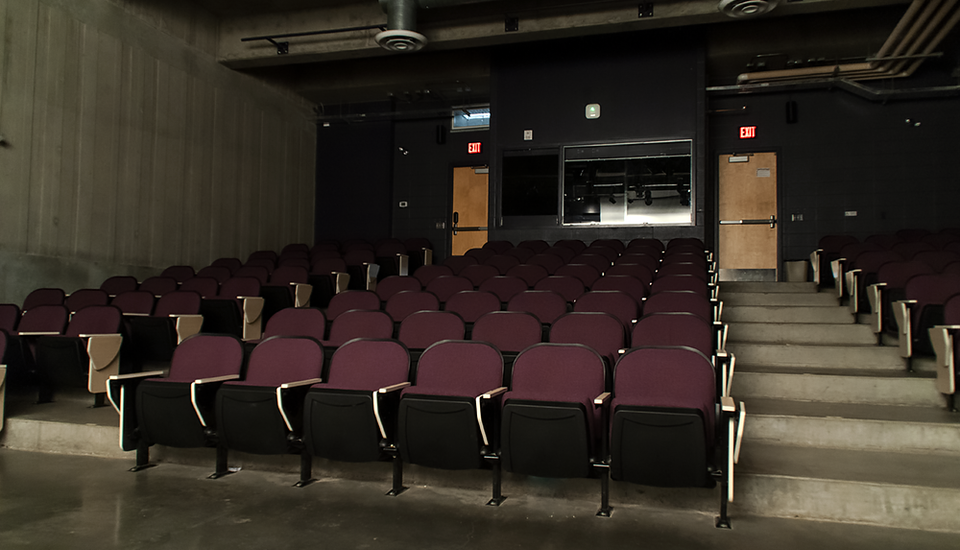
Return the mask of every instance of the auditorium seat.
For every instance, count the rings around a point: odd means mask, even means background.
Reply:
[[[717,527],[728,527],[727,502],[733,500],[733,468],[739,454],[739,443],[742,426],[742,406],[738,409],[731,398],[722,401],[720,426],[730,428],[718,430],[713,368],[708,358],[695,349],[683,347],[641,347],[628,350],[617,364],[614,375],[610,440],[610,471],[613,479],[649,486],[674,487],[713,487],[717,480],[721,485],[721,504]]]
[[[200,332],[204,320],[200,313],[201,297],[198,293],[188,290],[180,290],[168,294],[158,299],[151,316],[138,315],[125,318],[130,342],[125,348],[138,370],[160,366],[164,366],[171,361],[176,346],[186,338]]]
[[[522,279],[518,277],[502,275],[493,277],[486,280],[477,288],[482,291],[488,291],[498,296],[503,304],[507,304],[513,296],[528,289],[527,283]]]
[[[171,292],[178,290],[180,283],[174,278],[167,276],[154,276],[146,279],[140,284],[139,290],[150,292],[153,296],[160,297]],[[219,285],[214,279],[208,278],[201,278],[202,281],[214,281],[214,286],[207,283],[206,292],[212,289],[215,295]],[[186,290],[190,290],[189,285]],[[196,282],[190,284],[198,284]]]
[[[957,336],[960,332],[960,294],[956,294],[946,300],[943,309],[943,323],[932,327],[928,332],[936,357],[936,371],[937,377],[936,384],[937,390],[947,398],[947,409],[956,412],[955,395],[957,391],[957,385],[960,380],[960,371],[957,367],[960,363],[960,348],[957,341]]]
[[[486,249],[493,250],[497,254],[502,254],[508,250],[515,247],[511,242],[504,240],[487,241],[481,248]]]
[[[262,314],[264,301],[260,294],[260,284],[257,279],[250,277],[233,277],[223,282],[216,298],[204,297],[200,311],[204,319],[203,331],[214,333],[231,334],[246,340],[258,340],[262,335]]]
[[[541,254],[551,246],[544,240],[525,240],[520,242],[517,246],[519,248],[526,248],[532,250],[536,254]]]
[[[429,310],[434,311],[440,310],[440,303],[438,298],[430,292],[422,291],[401,291],[391,297],[384,306],[384,310],[392,318],[395,323],[399,324],[408,316],[417,311]]]
[[[420,358],[425,349],[440,341],[449,340],[463,340],[465,336],[465,324],[458,314],[448,311],[416,311],[405,317],[398,327],[396,339],[405,345],[410,353],[412,379],[415,379]]]
[[[108,293],[100,289],[86,288],[88,289],[80,289],[71,293],[64,298],[64,303],[72,314],[88,306],[101,306],[109,304],[109,297]]]
[[[181,283],[179,290],[198,292],[203,298],[214,298],[218,295],[220,286],[216,279],[209,277],[196,276]]]
[[[526,262],[530,265],[536,265],[544,268],[548,275],[552,275],[560,267],[567,262],[559,256],[545,252],[533,256]]]
[[[260,342],[250,354],[244,379],[225,381],[216,394],[216,417],[218,448],[216,470],[212,477],[218,477],[231,472],[228,466],[228,450],[261,455],[301,454],[301,462],[311,463],[302,442],[303,414],[304,397],[310,386],[321,382],[324,363],[324,349],[315,338],[274,336]],[[312,481],[309,468],[301,468],[303,476],[296,486],[301,487]]]
[[[460,272],[466,267],[470,265],[475,265],[479,263],[475,258],[469,256],[457,255],[453,255],[446,258],[441,265],[449,267],[454,275],[460,275]]]
[[[506,311],[521,311],[533,314],[544,326],[544,331],[559,317],[567,313],[567,301],[556,292],[548,290],[525,290],[515,295],[508,301]]]
[[[811,264],[813,271],[813,281],[820,287],[828,287],[834,285],[834,280],[833,273],[831,269],[831,263],[839,258],[843,247],[852,244],[860,242],[856,237],[849,235],[825,235],[819,239],[817,248],[811,253],[810,258]]]
[[[566,275],[572,276],[580,279],[586,289],[589,289],[595,281],[601,277],[601,272],[591,265],[585,264],[579,264],[569,263],[556,270],[555,275],[559,276]]]
[[[568,312],[556,320],[550,328],[548,341],[552,343],[571,344],[581,344],[587,346],[596,352],[603,358],[609,373],[619,357],[619,352],[627,347],[627,334],[621,322],[614,315],[604,312]]]
[[[483,264],[476,264],[472,265],[467,265],[460,271],[459,276],[466,278],[472,282],[474,288],[479,288],[482,283],[487,280],[500,274],[499,270],[494,266]]]
[[[424,287],[434,278],[441,275],[453,275],[453,271],[449,267],[441,265],[424,265],[417,269],[413,274],[420,282],[422,287]]]
[[[515,266],[520,265],[521,261],[516,257],[503,254],[497,254],[487,259],[482,263],[485,265],[491,266],[497,269],[499,275],[505,275],[509,270]]]
[[[635,321],[640,317],[641,305],[625,292],[617,290],[591,290],[580,297],[574,305],[574,312],[603,312],[611,314],[621,322],[625,334],[629,334]]]
[[[905,288],[908,281],[917,275],[934,274],[934,269],[924,262],[913,260],[902,260],[884,263],[877,271],[876,282],[868,287],[866,292],[873,315],[871,319],[873,330],[877,337],[877,342],[882,345],[882,333],[887,332],[895,335],[897,329],[893,304],[898,301],[905,299]]]
[[[104,280],[99,288],[108,293],[111,297],[116,296],[122,293],[137,290],[139,285],[139,284],[136,278],[132,276],[113,276]]]
[[[394,470],[392,495],[398,495],[405,489],[402,485],[402,463],[395,444],[396,417],[400,390],[409,385],[410,361],[407,349],[399,342],[392,340],[356,339],[339,347],[331,358],[324,382],[310,387],[304,402],[303,442],[310,456],[338,461],[355,462],[392,461]],[[309,478],[309,472],[301,471],[301,479]],[[309,461],[301,461],[302,467],[309,467]]]
[[[588,253],[589,249],[586,249],[583,253],[576,255],[567,265],[585,264],[594,267],[600,276],[612,265],[612,261],[606,257],[599,254],[592,253]]]
[[[234,257],[222,257],[213,261],[210,265],[216,267],[224,267],[230,270],[230,273],[233,274],[243,266],[243,262],[239,259]]]
[[[470,290],[471,291],[461,291],[451,296],[444,305],[444,310],[454,312],[461,316],[465,323],[466,328],[467,338],[470,338],[475,321],[484,314],[494,311],[499,311],[501,306],[500,298],[491,292]]]
[[[518,277],[524,280],[529,288],[533,288],[537,282],[549,276],[548,271],[542,266],[530,264],[520,264],[509,269],[506,273],[507,276],[513,276]]]
[[[425,289],[425,290],[436,295],[442,305],[454,294],[462,291],[473,290],[474,286],[470,280],[462,276],[450,275],[443,275],[432,279]]]
[[[544,341],[541,322],[537,317],[530,313],[518,311],[494,311],[480,317],[474,324],[471,340],[491,343],[500,351],[504,362],[504,385],[509,386],[512,374],[512,366],[519,353],[530,346]]]
[[[330,324],[329,335],[322,342],[326,350],[332,350],[355,338],[392,338],[395,331],[393,321],[387,313],[379,310],[366,310],[356,309],[343,312],[334,319],[327,318]]]
[[[156,444],[180,448],[202,448],[216,445],[212,436],[216,429],[215,400],[217,391],[224,381],[240,379],[244,356],[243,345],[239,339],[231,335],[197,334],[183,341],[175,351],[167,377],[161,378],[162,370],[111,376],[108,383],[108,397],[120,414],[120,446],[123,451],[136,450],[136,464],[131,471],[138,471],[153,466],[149,461],[149,448]]]
[[[454,341],[443,341],[434,344],[425,350],[419,360],[414,384],[402,390],[399,404],[397,438],[397,445],[403,462],[433,468],[449,470],[465,470],[489,467],[493,470],[492,499],[488,504],[499,505],[503,500],[500,489],[500,464],[497,460],[500,395],[508,389],[503,386],[503,361],[496,347],[484,342]]]
[[[381,303],[385,303],[391,297],[398,292],[406,290],[422,290],[422,286],[420,282],[416,277],[410,276],[403,276],[393,275],[380,280],[377,285],[376,292]]]
[[[528,248],[519,247],[515,247],[505,251],[502,255],[510,256],[515,258],[522,264],[526,263],[535,253],[534,251]]]
[[[594,291],[605,291],[612,290],[621,291],[630,296],[639,305],[641,306],[650,289],[649,283],[637,277],[626,274],[612,274],[609,272],[596,281],[591,289]]]
[[[220,284],[222,284],[233,276],[229,268],[223,267],[208,266],[203,268],[202,268],[197,272],[196,277],[205,277],[214,279]]]
[[[320,342],[326,337],[326,317],[319,308],[297,308],[291,307],[281,310],[273,315],[267,323],[263,333],[262,341],[277,336],[304,337],[312,338]]]
[[[66,297],[65,293],[62,289],[56,288],[39,288],[30,292],[24,300],[21,309],[24,313],[38,306],[51,305],[62,305]]]
[[[407,252],[407,249],[403,242],[397,239],[389,239],[376,243],[374,250],[375,262],[379,267],[378,279],[382,279],[394,275],[406,276],[411,274],[410,265],[410,258]]]
[[[570,275],[553,275],[540,280],[534,287],[535,290],[551,290],[561,295],[571,305],[586,291],[585,286],[580,278]]]
[[[585,243],[578,239],[563,239],[555,242],[553,247],[561,247],[566,248],[572,251],[574,255],[579,253],[587,247]]]
[[[74,313],[62,335],[38,336],[34,342],[35,367],[40,381],[39,402],[50,402],[55,390],[64,387],[86,388],[89,392],[96,395],[95,406],[105,404],[106,379],[110,376],[122,373],[120,351],[122,340],[122,313],[117,307],[108,305],[89,305]]]
[[[138,315],[144,316],[152,314],[156,299],[155,295],[149,292],[141,290],[125,291],[110,300],[110,304],[119,308],[123,315],[127,316]]]
[[[328,321],[332,322],[344,312],[351,310],[380,310],[381,299],[374,291],[366,290],[348,290],[335,295],[330,301],[325,314]]]
[[[545,254],[556,256],[562,260],[564,264],[568,263],[578,253],[573,248],[555,245],[542,252]]]
[[[174,266],[170,266],[166,268],[161,272],[160,276],[172,278],[180,284],[196,275],[193,267],[185,265],[176,265]]]
[[[501,463],[504,471],[523,475],[551,478],[583,478],[601,476],[601,515],[609,515],[608,494],[608,469],[603,466],[603,448],[601,440],[606,432],[606,406],[609,396],[606,392],[606,371],[603,360],[594,350],[578,344],[541,343],[527,348],[516,358],[510,390],[503,395],[501,438]]]
[[[960,276],[949,274],[925,274],[911,277],[904,286],[904,299],[896,301],[893,305],[894,316],[897,323],[900,355],[907,359],[909,368],[912,357],[917,354],[930,355],[934,354],[929,335],[929,329],[934,326],[944,324],[944,305],[951,297],[960,293]]]

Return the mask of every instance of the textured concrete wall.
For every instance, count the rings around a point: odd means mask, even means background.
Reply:
[[[168,11],[139,0],[0,0],[0,131],[5,139],[0,151],[0,257],[4,262],[0,284],[0,301],[20,302],[28,288],[57,285],[69,289],[93,285],[100,274],[153,272],[175,263],[200,267],[221,256],[246,256],[250,251],[312,240],[316,128],[309,120],[311,105],[217,64],[214,55],[217,29],[213,17],[176,1]]]

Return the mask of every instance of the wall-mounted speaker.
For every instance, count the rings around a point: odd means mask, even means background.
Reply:
[[[446,138],[447,130],[445,126],[441,124],[436,126],[436,144],[442,145],[446,143]]]
[[[798,109],[796,101],[791,100],[786,102],[785,110],[786,116],[786,124],[795,124],[798,119]]]

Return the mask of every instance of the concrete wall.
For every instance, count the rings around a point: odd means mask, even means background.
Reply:
[[[0,301],[19,303],[32,288],[59,285],[68,291],[99,284],[107,274],[152,274],[171,264],[190,264],[200,268],[219,256],[242,256],[261,248],[278,248],[289,242],[310,242],[313,233],[316,128],[308,119],[310,104],[218,65],[215,59],[216,19],[184,2],[151,2],[135,0],[0,0],[0,131],[6,140],[0,149]]]

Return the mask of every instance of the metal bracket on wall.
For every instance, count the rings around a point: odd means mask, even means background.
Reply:
[[[505,16],[505,32],[517,32],[519,29],[519,18],[514,16]]]
[[[654,13],[654,5],[651,1],[647,3],[640,3],[638,6],[638,18],[642,18],[653,17]]]
[[[283,38],[300,37],[351,32],[377,29],[382,32],[386,30],[388,24],[382,24],[378,25],[373,25],[333,29],[318,31],[313,31],[262,36],[241,38],[241,42],[264,40],[269,42],[277,48],[277,55],[284,55],[289,53],[289,42],[279,42],[274,39]]]

